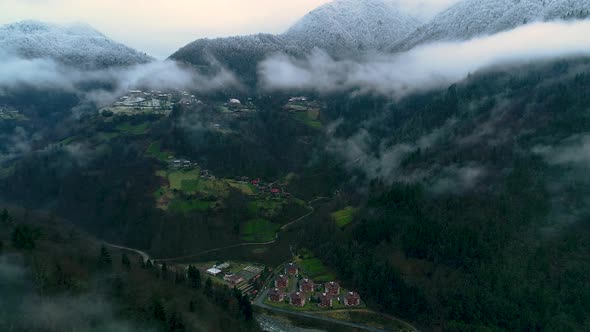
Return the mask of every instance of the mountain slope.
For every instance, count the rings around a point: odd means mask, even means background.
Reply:
[[[0,26],[0,47],[3,51],[27,58],[49,58],[61,63],[83,69],[94,69],[115,66],[122,66],[150,62],[151,58],[124,45],[115,42],[89,26],[84,24],[58,25],[34,21],[24,21],[16,23]]]
[[[419,21],[403,13],[389,0],[336,0],[313,11],[304,17],[286,32],[280,35],[259,34],[255,35],[213,39],[201,39],[191,43],[172,54],[170,58],[198,66],[208,66],[212,63],[223,66],[241,75],[246,82],[256,82],[256,69],[257,63],[271,53],[282,51],[294,55],[300,55],[315,47],[322,48],[330,54],[338,57],[355,55],[365,51],[389,47],[419,27]]]
[[[344,51],[349,52],[377,49],[395,43],[415,30],[421,24],[418,20],[403,13],[399,9],[393,2],[380,0],[337,0],[318,8],[302,18],[282,36],[305,51],[315,47],[321,48],[333,53]]]
[[[418,29],[396,45],[395,51],[412,49],[416,45],[439,41],[466,40],[481,35],[488,35],[511,29],[524,24],[536,21],[543,21],[587,17],[590,9],[590,0],[464,0],[449,8],[436,16],[428,23]]]
[[[185,46],[180,49],[171,56],[172,59],[179,60],[207,70],[213,63],[213,67],[219,66],[226,67],[241,76],[247,76],[256,75],[256,64],[260,61],[268,54],[286,49],[285,48],[285,41],[279,36],[264,34],[257,34],[259,35],[239,36],[226,38],[208,39],[200,39]]]

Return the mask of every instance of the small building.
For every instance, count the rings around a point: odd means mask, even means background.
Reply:
[[[237,99],[232,99],[234,98],[230,99],[229,100],[229,104],[232,105],[241,105],[241,101]]]
[[[217,265],[216,268],[223,270],[229,268],[230,266],[230,264],[228,263],[224,263]]]
[[[276,288],[275,289],[271,289],[268,294],[268,297],[270,301],[275,302],[280,302],[284,301],[285,297],[285,293],[280,289]]]
[[[306,279],[302,279],[299,283],[299,291],[305,293],[311,293],[314,291],[315,285],[313,281],[309,279],[305,278]]]
[[[244,281],[244,279],[240,276],[236,274],[228,274],[224,276],[224,280],[227,281],[230,285],[235,286],[240,283]]]
[[[301,307],[305,306],[306,302],[306,296],[304,293],[298,292],[293,292],[290,296],[290,303],[295,306]]]
[[[220,274],[223,271],[217,268],[213,267],[213,268],[208,269],[206,272],[211,275],[216,276]]]
[[[285,273],[290,276],[293,276],[298,275],[298,267],[296,264],[292,263],[289,263],[285,265]]]
[[[284,275],[280,275],[280,276],[276,278],[275,283],[275,288],[281,289],[285,289],[287,288],[289,283],[289,279],[288,277]]]
[[[333,296],[327,293],[321,293],[319,299],[319,304],[317,304],[321,307],[332,307],[333,305]]]
[[[278,189],[272,189],[270,190],[272,194],[276,195],[280,194],[280,190]]]
[[[333,282],[329,282],[325,283],[325,292],[333,296],[338,296],[340,292],[340,286],[337,282],[331,281]]]
[[[358,293],[354,292],[348,292],[344,297],[344,304],[347,306],[359,306],[360,304],[360,296]]]
[[[289,99],[289,102],[303,102],[307,101],[307,97],[302,96],[300,97],[293,97]]]

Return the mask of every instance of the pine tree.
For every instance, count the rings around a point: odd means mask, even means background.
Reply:
[[[241,304],[240,302],[242,313],[246,321],[251,321],[253,318],[253,311],[251,303],[249,298],[247,294],[241,298]]]
[[[34,231],[25,225],[19,225],[14,229],[12,236],[12,242],[14,247],[20,249],[31,249],[35,248]]]
[[[178,331],[184,331],[185,328],[180,315],[175,311],[173,311],[170,315],[168,322],[169,331],[173,332]]]
[[[111,255],[104,245],[101,248],[99,260],[99,264],[103,266],[110,266],[112,263],[112,257]]]
[[[167,274],[168,270],[167,265],[166,263],[162,263],[161,270],[161,276],[164,280],[165,279],[167,278]]]
[[[11,217],[6,208],[4,208],[0,214],[0,222],[5,223],[11,221],[12,218]]]
[[[166,316],[165,311],[160,299],[154,296],[152,300],[152,310],[153,316],[156,320],[164,322],[166,322]]]
[[[121,260],[122,265],[126,268],[129,269],[131,268],[131,263],[127,255],[125,254],[123,254]]]
[[[205,296],[206,294],[209,298],[210,297],[213,295],[213,288],[212,281],[210,277],[208,277],[205,283],[204,290]]]
[[[194,266],[190,265],[188,269],[188,278],[190,281],[192,287],[196,289],[200,289],[202,285],[201,284],[201,278],[200,271],[196,268]]]

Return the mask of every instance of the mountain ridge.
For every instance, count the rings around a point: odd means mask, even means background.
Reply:
[[[433,42],[466,40],[483,35],[490,35],[515,28],[531,22],[561,20],[573,18],[588,17],[590,13],[590,0],[462,0],[438,14],[389,50],[395,52],[406,51],[416,46]]]
[[[86,23],[60,24],[55,24],[32,20],[27,20],[0,26],[0,48],[6,52],[28,59],[49,58],[65,65],[83,69],[97,69],[132,65],[146,63],[154,60],[146,54],[139,52],[123,44],[114,41],[92,27]]]

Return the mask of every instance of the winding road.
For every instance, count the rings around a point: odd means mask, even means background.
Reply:
[[[303,220],[311,215],[315,212],[314,203],[321,200],[327,199],[327,197],[318,197],[306,203],[309,210],[308,213],[284,225],[280,228],[274,240],[266,242],[244,243],[237,244],[223,247],[215,248],[189,255],[171,258],[164,258],[152,259],[146,252],[139,250],[127,247],[106,243],[104,244],[110,247],[134,252],[142,256],[144,262],[151,260],[155,262],[170,262],[198,257],[210,253],[234,248],[250,246],[264,246],[276,243],[280,231],[283,231],[287,229],[291,226]]]
[[[356,323],[333,318],[320,316],[312,313],[291,310],[279,308],[267,305],[263,302],[268,296],[269,287],[265,287],[265,289],[258,295],[253,303],[256,306],[267,310],[284,314],[293,315],[309,319],[318,320],[334,324],[360,329],[371,332],[388,332],[388,331]],[[195,254],[173,258],[157,259],[152,259],[149,254],[141,250],[113,244],[105,243],[106,246],[113,248],[132,252],[141,256],[144,262],[151,260],[155,262],[168,262],[187,259],[197,257],[208,253],[246,246],[261,246],[274,244],[277,240],[262,243],[244,243],[206,250]],[[282,226],[277,234],[277,239],[280,231],[286,230],[293,225],[303,220],[311,215],[315,212],[314,203],[321,200],[328,199],[325,197],[319,197],[306,203],[310,211],[306,214]],[[401,322],[406,325],[414,331],[420,331],[410,324],[394,317],[387,316]],[[267,279],[266,285],[269,282]]]

